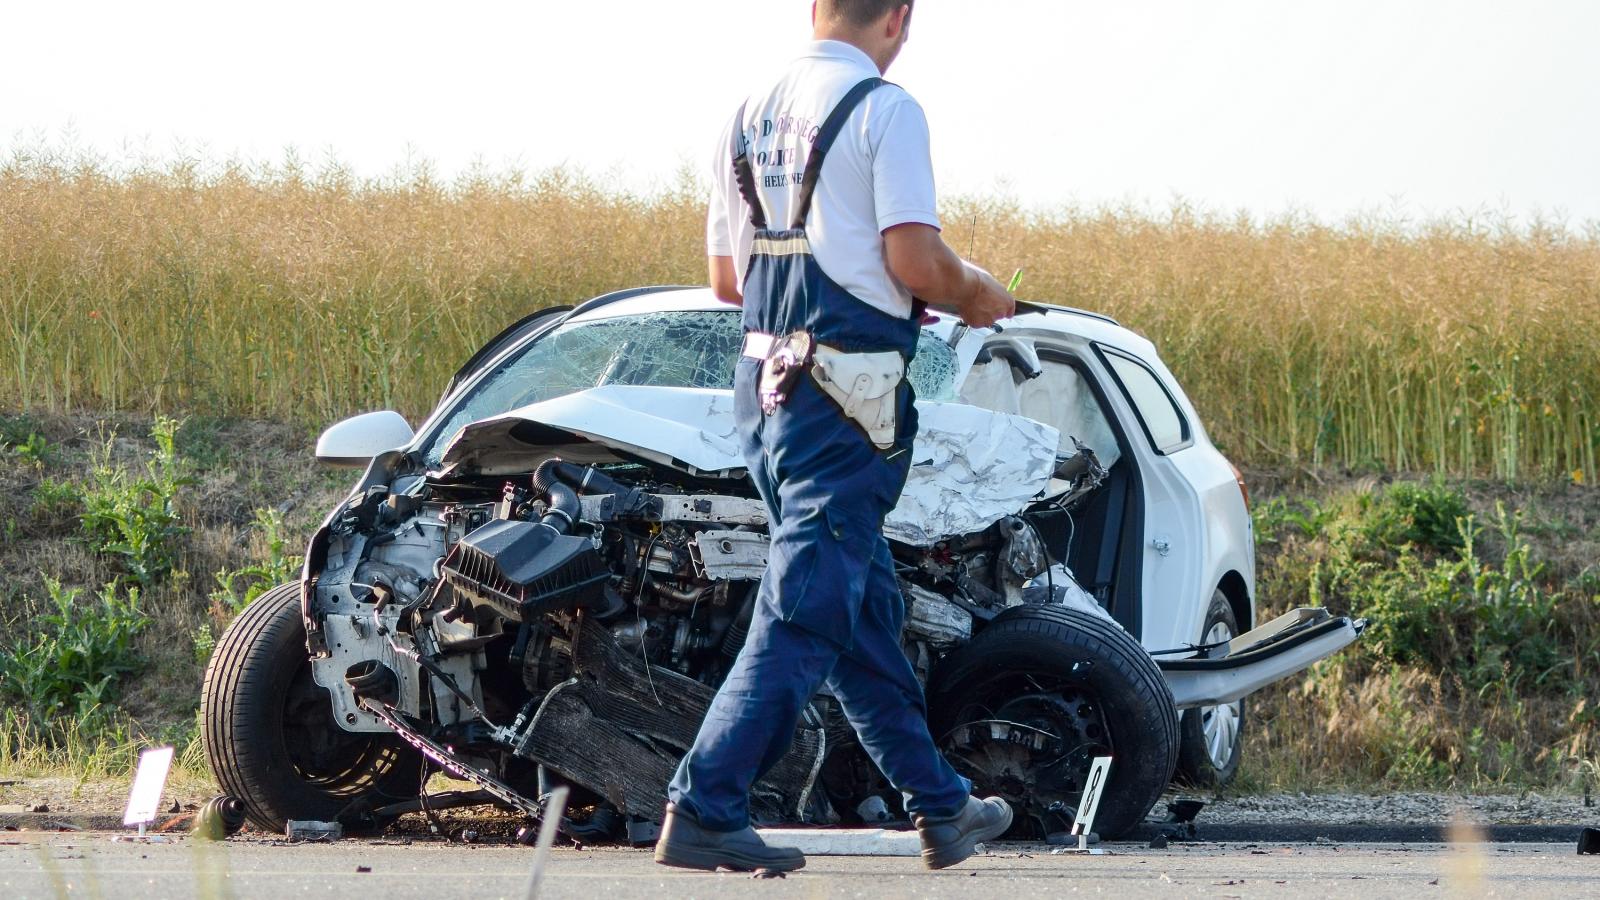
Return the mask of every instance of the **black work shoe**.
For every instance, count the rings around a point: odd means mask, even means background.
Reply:
[[[678,811],[669,803],[665,820],[655,850],[655,862],[668,866],[709,871],[725,868],[740,871],[762,870],[784,872],[800,869],[806,864],[805,856],[796,848],[767,846],[753,828],[747,827],[739,831],[725,832],[706,829],[688,815]]]
[[[998,796],[981,800],[970,796],[961,813],[949,817],[933,818],[919,815],[913,820],[921,838],[923,862],[929,869],[940,869],[960,863],[973,855],[976,844],[997,838],[1010,827],[1013,817],[1012,809],[1006,801]]]

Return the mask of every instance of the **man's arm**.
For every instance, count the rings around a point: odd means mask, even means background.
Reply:
[[[726,302],[742,306],[742,296],[732,256],[712,255],[708,257],[709,282],[713,292],[717,298]]]
[[[1015,315],[1015,300],[1005,288],[987,272],[966,263],[944,242],[938,229],[924,224],[909,223],[888,228],[883,234],[886,260],[890,270],[914,295],[934,308],[957,314],[967,324],[976,327],[990,327],[998,320]]]
[[[707,244],[709,283],[714,295],[725,302],[742,306],[742,294],[733,260],[738,245],[733,209],[742,207],[730,162],[730,150],[735,130],[742,125],[731,118],[720,134],[712,155],[709,172],[711,186],[707,222]],[[737,219],[737,228],[744,228],[744,222]]]

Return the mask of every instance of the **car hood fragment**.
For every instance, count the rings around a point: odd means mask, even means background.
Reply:
[[[569,460],[600,461],[623,458],[580,445],[588,443],[699,475],[744,477],[731,392],[709,389],[606,385],[541,402],[465,426],[444,451],[442,469],[507,475],[529,470],[531,457],[541,451],[558,449]],[[919,425],[908,482],[899,504],[886,519],[885,533],[894,540],[924,547],[944,538],[980,531],[1004,516],[1019,512],[1048,486],[1059,435],[1055,428],[1023,417],[956,403],[918,403]]]

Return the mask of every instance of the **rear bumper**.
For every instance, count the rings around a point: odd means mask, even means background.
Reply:
[[[1214,655],[1172,660],[1157,659],[1179,709],[1217,705],[1236,701],[1262,688],[1300,672],[1352,644],[1368,625],[1367,620],[1331,616],[1326,610],[1303,608],[1291,612],[1210,652]]]

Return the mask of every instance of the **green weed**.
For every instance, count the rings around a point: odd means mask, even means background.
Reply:
[[[81,490],[70,482],[46,478],[32,488],[30,516],[49,525],[78,518],[83,511],[83,495]]]
[[[1389,487],[1365,518],[1363,523],[1367,539],[1381,545],[1396,547],[1407,544],[1437,551],[1457,549],[1463,546],[1463,532],[1459,524],[1469,513],[1465,494],[1437,479],[1422,483],[1400,482]]]
[[[260,508],[255,511],[252,526],[265,546],[266,554],[264,558],[238,569],[215,572],[217,587],[210,594],[213,613],[225,613],[227,618],[231,618],[267,590],[296,576],[301,566],[301,559],[298,554],[290,555],[288,542],[283,532],[284,523],[281,514],[270,508]]]
[[[190,635],[196,661],[203,665],[208,661],[215,647],[216,635],[235,616],[268,589],[296,578],[303,562],[298,552],[291,552],[291,546],[285,535],[283,518],[275,509],[259,507],[254,513],[252,529],[266,553],[256,561],[237,569],[217,571],[214,576],[216,584],[209,597],[212,621],[196,627]]]
[[[1536,551],[1521,515],[1498,502],[1474,512],[1463,489],[1435,479],[1317,497],[1262,502],[1255,513],[1263,559],[1258,586],[1268,611],[1308,602],[1372,620],[1361,641],[1306,673],[1298,697],[1278,686],[1259,695],[1254,709],[1270,725],[1254,735],[1246,756],[1267,771],[1250,775],[1252,782],[1297,787],[1323,780],[1431,788],[1578,784],[1577,764],[1600,753],[1600,715],[1590,708],[1600,662],[1600,600],[1585,569],[1562,585]],[[1299,760],[1324,760],[1320,767]]]
[[[141,660],[135,648],[135,639],[151,621],[139,608],[139,588],[107,585],[90,601],[83,600],[80,588],[64,588],[57,580],[44,578],[49,608],[37,617],[33,633],[12,649],[0,650],[0,695],[35,717],[43,719],[65,716],[84,720],[114,700],[119,679],[140,669]]]
[[[139,586],[150,587],[170,573],[177,559],[179,538],[190,530],[181,523],[176,503],[180,488],[192,482],[175,449],[175,438],[180,422],[160,416],[151,431],[156,447],[142,472],[132,472],[112,461],[110,443],[104,448],[82,493],[82,530],[99,553],[119,559],[127,578]]]

